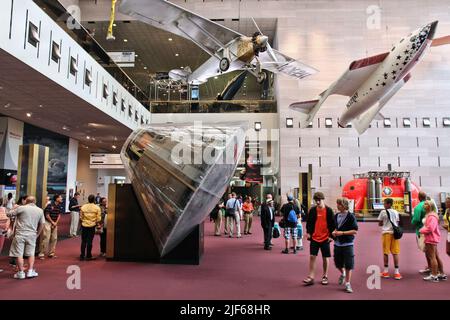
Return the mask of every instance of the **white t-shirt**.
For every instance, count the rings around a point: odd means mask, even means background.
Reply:
[[[382,230],[382,234],[393,234],[393,230],[392,225],[389,220],[386,210],[382,210],[379,215],[378,217],[378,221],[382,221],[383,223]],[[389,211],[391,220],[397,227],[400,220],[399,215],[399,213],[395,210],[391,208]]]

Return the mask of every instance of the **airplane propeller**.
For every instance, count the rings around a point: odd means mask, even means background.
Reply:
[[[263,34],[256,23],[256,22],[252,16],[251,18],[254,24],[258,31],[253,34],[252,40],[255,46],[255,42],[257,46],[255,51],[260,50],[254,53],[257,55],[257,52],[263,52],[267,50],[267,52],[274,62],[278,62],[276,56],[273,51],[268,41],[268,37]],[[258,42],[259,39],[259,44]]]

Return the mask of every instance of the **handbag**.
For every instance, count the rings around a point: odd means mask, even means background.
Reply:
[[[390,212],[386,208],[387,215],[390,222],[393,228],[393,235],[395,240],[401,239],[403,235],[403,231],[401,227],[400,226],[396,226],[392,221],[390,216]]]
[[[238,200],[236,198],[233,208],[226,208],[225,216],[228,217],[234,217],[234,216],[236,209],[236,204]]]

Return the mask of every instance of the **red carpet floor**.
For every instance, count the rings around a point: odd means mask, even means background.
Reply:
[[[162,265],[145,263],[111,262],[100,259],[83,263],[77,260],[80,238],[60,241],[57,247],[58,258],[52,260],[38,261],[36,267],[40,277],[34,279],[16,280],[12,278],[13,272],[7,264],[7,257],[0,257],[0,267],[6,270],[0,276],[0,299],[199,299],[276,299],[302,300],[312,299],[450,299],[450,282],[430,283],[423,281],[417,271],[425,266],[424,255],[416,249],[414,234],[405,234],[401,244],[401,271],[404,279],[399,281],[388,279],[381,279],[381,289],[368,290],[366,269],[370,265],[382,266],[381,240],[377,223],[360,223],[360,231],[357,236],[355,248],[356,269],[352,283],[354,294],[345,293],[337,283],[338,273],[332,264],[330,271],[330,284],[326,287],[318,283],[310,287],[302,287],[302,279],[307,275],[309,243],[305,241],[305,250],[295,255],[282,255],[283,238],[273,239],[275,245],[272,251],[264,251],[262,244],[262,232],[257,217],[251,234],[240,239],[213,236],[213,224],[209,222],[205,223],[205,252],[200,266],[178,265]],[[66,284],[68,277],[67,268],[72,265],[80,266],[81,272],[81,290],[69,290]],[[445,242],[446,232],[442,230],[442,239],[439,249],[445,270],[450,273],[450,259],[445,253]],[[99,237],[95,237],[94,254],[99,251]],[[321,274],[321,258],[318,262],[318,278]]]

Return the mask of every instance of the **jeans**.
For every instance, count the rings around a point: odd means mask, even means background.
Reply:
[[[82,236],[81,248],[81,252],[80,257],[85,258],[83,257],[91,258],[92,256],[92,243],[94,238],[95,232],[95,226],[93,227],[86,227],[82,226],[82,231],[81,238]]]

